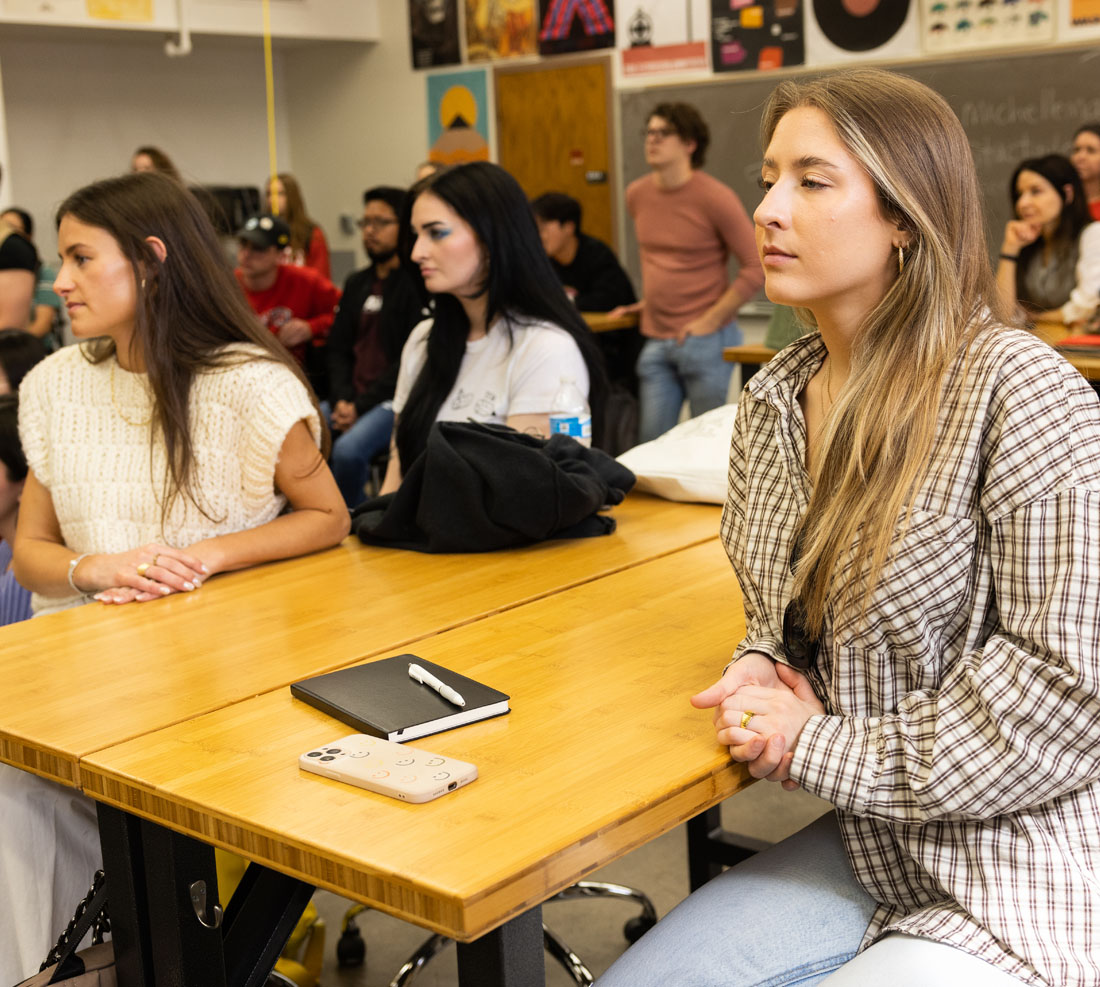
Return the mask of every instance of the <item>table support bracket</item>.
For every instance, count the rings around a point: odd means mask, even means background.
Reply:
[[[535,906],[473,942],[457,944],[459,982],[461,986],[476,985],[483,987],[545,987],[545,961],[543,955],[543,930],[540,906]]]

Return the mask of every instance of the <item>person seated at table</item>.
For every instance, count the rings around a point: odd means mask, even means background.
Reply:
[[[296,362],[250,312],[203,209],[183,186],[159,174],[132,174],[92,184],[73,193],[58,209],[59,273],[54,287],[64,299],[80,346],[67,347],[44,360],[25,377],[20,390],[20,430],[28,466],[15,540],[15,576],[32,593],[36,615],[96,600],[112,604],[147,602],[180,592],[197,592],[212,575],[320,550],[336,544],[349,532],[349,515],[324,460],[328,442],[316,403]],[[8,841],[30,832],[50,846],[50,854],[29,854],[18,867],[9,853],[0,872],[0,957],[17,956],[24,976],[44,955],[88,884],[99,849],[93,808],[75,793],[10,767],[0,773],[0,798]],[[0,984],[16,979],[11,970],[0,965]]]
[[[966,133],[942,97],[909,78],[864,68],[778,86],[764,110],[763,199],[754,214],[768,297],[809,316],[816,328],[759,371],[739,401],[721,533],[743,592],[747,632],[718,682],[691,700],[715,711],[716,740],[753,776],[808,790],[836,808],[801,832],[718,876],[684,901],[610,968],[598,987],[792,984],[1083,987],[1100,983],[1095,917],[1100,911],[1100,858],[1096,853],[1100,800],[1100,570],[1094,560],[1100,521],[1100,404],[1082,376],[1033,334],[1006,326],[986,253],[980,190]]]
[[[56,273],[39,258],[39,265],[36,274],[36,285],[26,329],[35,336],[44,340],[51,351],[60,345],[58,330],[61,322],[61,312],[60,301],[51,288]],[[34,221],[29,212],[19,207],[9,207],[0,214],[0,223],[5,223],[19,233],[34,246]]]
[[[1071,160],[1080,177],[1087,201],[1090,215],[1093,220],[1100,220],[1100,121],[1082,125],[1075,134],[1071,155]]]
[[[42,340],[27,331],[16,329],[0,329],[0,395],[17,392],[23,378],[29,370],[49,354]]]
[[[1091,222],[1084,191],[1077,170],[1065,156],[1053,154],[1020,162],[1013,174],[1009,187],[1016,218],[1006,224],[997,270],[997,285],[1004,304],[1018,306],[1029,321],[1075,325],[1090,319],[1100,303],[1100,224]]]
[[[324,231],[308,214],[300,186],[295,177],[288,173],[279,173],[269,180],[265,189],[268,212],[282,217],[290,228],[290,240],[284,258],[293,265],[312,269],[327,281],[331,280],[329,251]]]
[[[13,394],[0,395],[0,626],[28,619],[31,615],[31,603],[30,592],[18,583],[12,570],[12,550],[20,499],[27,471],[27,464],[21,448],[18,431],[18,397]]]
[[[529,203],[516,180],[498,165],[476,161],[435,173],[413,187],[411,258],[434,301],[434,317],[415,326],[403,348],[394,398],[395,427],[382,493],[392,492],[400,485],[404,464],[410,464],[426,446],[429,429],[436,420],[498,422],[535,435],[549,436],[549,413],[562,380],[570,377],[588,400],[593,412],[594,434],[598,434],[606,379],[600,356],[578,311],[561,290],[542,245]]]

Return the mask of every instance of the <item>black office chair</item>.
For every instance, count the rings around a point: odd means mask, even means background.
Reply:
[[[650,899],[641,891],[625,886],[603,882],[579,881],[550,898],[550,902],[586,897],[607,897],[627,899],[641,905],[641,914],[630,919],[624,924],[623,933],[629,943],[633,943],[657,923],[657,913]],[[543,922],[544,948],[565,970],[579,987],[589,987],[596,979],[577,954]],[[338,964],[342,967],[358,966],[365,962],[366,947],[354,918],[368,906],[355,905],[345,915],[342,933],[336,947]],[[431,934],[409,958],[391,981],[389,987],[409,987],[417,975],[431,959],[454,941],[440,934]]]

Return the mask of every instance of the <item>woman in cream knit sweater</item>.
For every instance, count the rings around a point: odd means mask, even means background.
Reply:
[[[327,441],[314,398],[295,363],[248,309],[202,208],[182,186],[158,174],[132,174],[91,185],[73,194],[58,210],[61,265],[54,289],[64,298],[80,346],[66,348],[39,364],[21,386],[20,429],[29,470],[22,498],[15,547],[15,576],[32,591],[37,615],[92,599],[115,604],[151,601],[174,592],[195,592],[211,574],[331,547],[349,531],[348,512],[323,458]],[[60,931],[100,861],[94,805],[78,793],[9,767],[0,766],[0,817],[6,821],[0,844],[0,912],[11,919],[0,924],[0,984],[31,974]]]

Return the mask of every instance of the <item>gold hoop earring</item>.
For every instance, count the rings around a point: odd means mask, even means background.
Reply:
[[[903,273],[904,261],[903,247],[899,243],[898,248],[898,271],[899,275]]]
[[[140,282],[140,287],[142,291],[144,291],[146,286],[146,279],[142,278]]]

